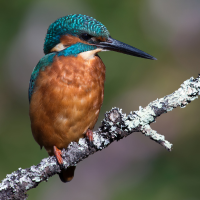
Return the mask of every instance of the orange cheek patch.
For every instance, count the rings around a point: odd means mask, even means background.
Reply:
[[[101,42],[105,42],[106,40],[106,38],[99,36],[101,37],[96,37],[97,40]]]
[[[51,52],[57,52],[62,50],[74,44],[78,43],[82,43],[91,45],[91,44],[85,41],[80,39],[79,37],[70,35],[63,35],[62,37],[61,35],[60,42],[60,43],[55,46],[55,47],[51,49]],[[106,40],[106,38],[102,37],[94,37],[94,39],[97,43],[97,41],[101,42],[105,42]]]
[[[90,44],[82,40],[78,37],[70,35],[64,35],[60,38],[60,42],[65,46],[70,46],[77,43],[82,42],[80,43]]]

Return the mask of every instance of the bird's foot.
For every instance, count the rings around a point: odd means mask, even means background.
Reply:
[[[63,160],[61,156],[62,154],[61,150],[59,149],[55,146],[53,147],[54,149],[54,155],[55,155],[59,165],[62,165],[63,164]]]
[[[88,138],[90,145],[93,145],[93,134],[92,130],[88,129],[86,133],[86,137]]]

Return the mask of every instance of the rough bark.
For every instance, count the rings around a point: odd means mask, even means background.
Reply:
[[[155,121],[156,118],[162,114],[171,111],[177,107],[185,107],[189,103],[197,98],[200,93],[200,74],[195,80],[193,77],[183,82],[178,90],[173,93],[150,103],[144,108],[140,107],[138,111],[131,112],[127,115],[123,113],[121,109],[117,108],[112,108],[109,112],[105,113],[105,117],[102,122],[102,125],[93,133],[94,140],[92,145],[90,145],[86,138],[80,139],[78,143],[72,142],[66,150],[62,150],[62,155],[64,162],[64,166],[59,166],[54,156],[43,159],[38,165],[25,169],[19,169],[11,174],[7,175],[5,179],[0,184],[0,200],[9,199],[26,199],[27,197],[26,191],[36,187],[43,181],[47,181],[52,176],[60,172],[61,167],[64,168],[75,165],[92,154],[105,148],[116,140],[120,140],[134,132],[141,132],[148,137],[163,146],[171,152],[172,144],[166,140],[164,136],[151,129],[150,124]]]

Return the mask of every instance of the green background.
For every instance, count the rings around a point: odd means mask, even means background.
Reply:
[[[136,47],[156,57],[157,61],[147,60],[113,52],[101,52],[100,56],[106,66],[105,97],[98,123],[103,119],[105,111],[109,110],[113,107],[121,107],[126,114],[134,110],[138,110],[139,106],[145,107],[149,102],[173,92],[178,89],[181,83],[192,76],[196,78],[199,72],[200,60],[199,54],[200,48],[200,1],[194,0],[177,0],[173,1],[161,0],[126,0],[122,1],[114,0],[103,0],[99,1],[89,0],[43,0],[37,1],[29,0],[1,1],[0,12],[0,121],[0,151],[1,155],[0,172],[0,180],[19,168],[26,168],[39,163],[42,158],[47,157],[46,150],[40,150],[39,146],[32,137],[28,112],[28,86],[31,73],[36,64],[43,55],[43,43],[48,26],[58,18],[69,14],[76,13],[86,14],[95,18],[104,24],[110,32],[112,37]],[[200,103],[198,99],[183,109],[178,108],[158,118],[156,123],[152,124],[151,127],[167,137],[165,138],[174,144],[172,152],[168,152],[162,147],[145,137],[140,133],[133,134],[122,141],[116,142],[103,151],[92,156],[80,163],[77,168],[75,176],[72,182],[65,184],[61,182],[57,176],[50,178],[48,182],[40,184],[37,188],[28,192],[30,200],[37,199],[74,199],[117,200],[121,199],[154,200],[166,200],[170,199],[183,200],[198,200],[200,196],[200,164],[199,153],[200,149],[199,140]]]

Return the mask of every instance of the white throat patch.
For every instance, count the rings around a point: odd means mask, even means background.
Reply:
[[[94,58],[95,54],[99,52],[104,51],[103,49],[99,48],[97,48],[97,49],[89,51],[83,52],[79,54],[82,58],[86,60],[90,60],[90,59]]]
[[[51,49],[51,52],[56,52],[64,50],[66,47],[63,47],[65,46],[61,43],[57,44],[56,46]]]

